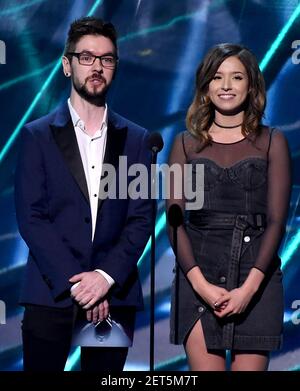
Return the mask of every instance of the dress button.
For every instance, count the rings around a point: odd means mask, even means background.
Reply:
[[[249,236],[245,236],[244,238],[244,242],[249,242],[250,241],[250,237]]]
[[[227,282],[226,281],[226,277],[225,276],[221,276],[220,278],[220,282],[223,283]]]
[[[198,312],[201,313],[204,311],[204,307],[200,306],[198,308]]]

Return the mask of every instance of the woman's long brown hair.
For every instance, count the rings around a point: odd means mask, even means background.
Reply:
[[[255,57],[251,51],[243,46],[235,44],[225,43],[215,46],[208,52],[203,61],[199,66],[196,73],[196,92],[193,101],[188,110],[186,121],[186,125],[189,132],[204,144],[208,143],[211,139],[208,131],[214,119],[214,107],[207,94],[210,81],[213,79],[219,67],[223,61],[229,57],[234,56],[238,58],[244,66],[247,72],[249,83],[249,92],[245,104],[245,113],[242,125],[242,133],[245,137],[258,134],[260,129],[261,120],[264,113],[266,103],[265,82]]]

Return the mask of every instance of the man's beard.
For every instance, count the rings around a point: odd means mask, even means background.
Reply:
[[[74,80],[73,76],[72,79],[72,83],[74,88],[81,98],[94,105],[99,107],[100,106],[104,106],[105,102],[105,100],[108,89],[106,82],[106,81],[102,76],[96,75],[94,75],[88,78],[87,78],[84,84],[80,85],[77,80]],[[96,92],[96,88],[94,92],[90,92],[87,88],[87,84],[88,80],[94,78],[102,79],[103,83],[104,83],[104,87],[100,92]]]

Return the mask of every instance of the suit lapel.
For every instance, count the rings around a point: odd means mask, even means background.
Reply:
[[[88,203],[89,201],[88,189],[83,166],[77,141],[75,132],[72,121],[70,115],[68,115],[67,121],[63,126],[61,123],[57,124],[54,123],[50,125],[54,139],[63,156],[64,159],[71,173]],[[69,110],[68,113],[62,113],[65,114],[69,114]]]
[[[107,137],[105,153],[104,157],[103,164],[110,164],[114,166],[116,173],[118,168],[119,162],[119,158],[123,153],[127,135],[127,127],[119,127],[115,120],[115,114],[110,111],[109,110]],[[99,197],[98,204],[98,212],[101,207],[104,200]],[[101,178],[103,178],[104,171],[102,168],[102,174]],[[108,191],[111,181],[108,184]],[[115,178],[111,178],[111,180],[117,180]],[[100,185],[101,188],[101,182]]]
[[[90,204],[87,183],[78,145],[67,102],[58,109],[54,122],[50,125],[54,139],[71,173],[79,187],[87,202]],[[124,123],[119,124],[119,116],[109,109],[108,116],[108,124],[106,145],[103,163],[114,165],[115,171],[117,173],[119,162],[119,156],[123,155],[127,134],[127,126],[124,126]],[[98,212],[101,207],[104,200],[99,197],[98,204]],[[103,178],[103,168],[101,178]]]

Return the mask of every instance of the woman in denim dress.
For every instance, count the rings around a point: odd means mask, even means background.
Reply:
[[[184,344],[191,370],[226,370],[226,350],[231,350],[231,370],[267,370],[270,351],[280,349],[282,341],[283,315],[283,292],[280,262],[277,252],[284,233],[289,204],[291,184],[290,157],[287,141],[282,133],[261,123],[266,101],[264,79],[253,54],[243,46],[230,44],[220,44],[210,50],[197,70],[195,97],[188,111],[186,123],[188,130],[179,134],[176,138],[170,155],[169,164],[178,163],[183,170],[185,164],[192,165],[192,180],[197,189],[196,181],[201,179],[197,173],[197,164],[204,167],[203,205],[201,209],[187,210],[185,198],[175,196],[176,192],[183,189],[186,178],[179,182],[175,177],[170,179],[171,196],[167,203],[167,209],[173,204],[179,205],[185,217],[184,223],[178,228],[177,269],[178,276],[172,287],[171,326],[171,343]],[[170,239],[172,244],[172,230],[169,226]]]

